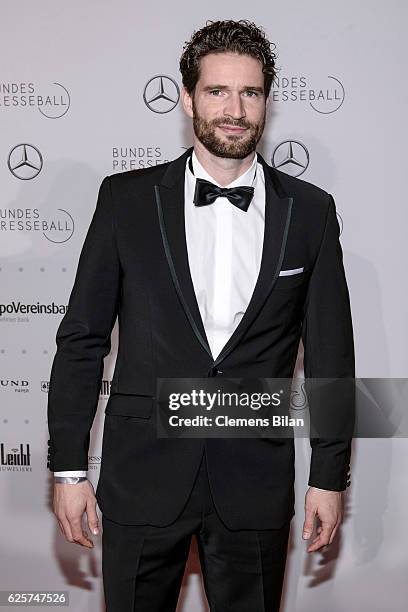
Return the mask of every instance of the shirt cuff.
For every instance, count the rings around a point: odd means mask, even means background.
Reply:
[[[71,477],[87,477],[87,471],[81,470],[72,471],[62,471],[54,472],[54,476]]]

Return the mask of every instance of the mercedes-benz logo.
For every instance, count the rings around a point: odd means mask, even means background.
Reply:
[[[273,167],[284,171],[289,175],[297,177],[304,173],[309,164],[309,154],[307,148],[301,142],[293,140],[287,140],[278,144],[274,149],[271,160]]]
[[[178,85],[174,79],[165,75],[156,75],[149,80],[145,86],[143,94],[143,99],[147,107],[153,112],[161,114],[167,113],[173,110],[177,105],[180,97],[180,93]]]
[[[8,167],[13,176],[21,180],[30,180],[36,177],[40,172],[43,166],[43,158],[38,148],[33,145],[23,143],[15,146],[10,152],[8,158]]]

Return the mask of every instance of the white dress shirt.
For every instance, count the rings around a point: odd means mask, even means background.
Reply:
[[[218,197],[211,205],[195,206],[193,202],[196,178],[202,178],[220,186],[206,171],[200,163],[194,151],[192,156],[193,174],[187,161],[185,173],[185,217],[186,239],[190,271],[199,309],[213,358],[217,357],[238,325],[250,301],[259,273],[263,246],[265,207],[265,180],[262,166],[257,160],[256,152],[248,170],[227,186],[227,188],[246,185],[254,187],[254,196],[246,212],[231,204],[226,197]],[[86,476],[86,471],[72,471],[54,472],[54,476]]]
[[[194,288],[205,331],[214,359],[218,356],[242,318],[250,300],[259,273],[263,244],[265,201],[265,191],[263,169],[255,154],[251,165],[246,172],[229,184],[228,188],[246,185],[254,187],[254,196],[246,212],[231,204],[226,197],[219,197],[211,205],[195,206],[193,202],[195,186],[195,178],[202,178],[220,186],[202,166],[193,151],[192,160],[194,176],[189,168],[187,162],[185,180],[185,215],[186,237],[189,264]]]

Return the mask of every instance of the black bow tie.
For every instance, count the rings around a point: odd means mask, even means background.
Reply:
[[[215,201],[217,197],[225,197],[234,205],[244,211],[247,211],[254,194],[254,187],[244,186],[229,188],[222,188],[204,179],[196,179],[196,184],[193,202],[197,206],[203,206],[211,204]]]
[[[246,212],[248,209],[254,194],[254,187],[246,186],[242,186],[230,188],[222,188],[204,179],[197,178],[196,181],[195,191],[193,201],[196,206],[203,206],[211,204],[215,201],[217,197],[225,197],[235,206]],[[189,167],[193,173],[191,157],[189,161]]]

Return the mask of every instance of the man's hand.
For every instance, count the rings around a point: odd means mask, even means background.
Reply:
[[[310,538],[313,531],[315,515],[320,519],[321,524],[317,529],[317,536],[307,548],[307,552],[313,552],[328,544],[331,544],[338,528],[342,520],[342,492],[326,490],[314,487],[310,487],[307,492],[305,498],[305,519],[303,527],[303,539],[307,540]]]
[[[58,521],[61,530],[67,541],[77,543],[88,548],[93,548],[93,543],[90,539],[87,532],[82,529],[82,519],[85,512],[87,516],[88,527],[94,535],[98,535],[99,531],[98,524],[98,519],[96,511],[96,500],[92,484],[88,480],[77,484],[54,484],[54,496],[53,509]]]

